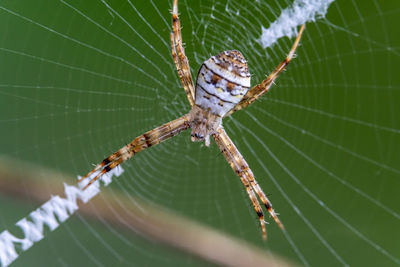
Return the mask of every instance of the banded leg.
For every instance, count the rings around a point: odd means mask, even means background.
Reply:
[[[183,86],[189,102],[192,107],[195,103],[194,101],[195,97],[194,95],[195,91],[189,65],[188,60],[185,54],[182,42],[181,29],[180,21],[178,15],[178,0],[174,0],[173,5],[173,10],[172,14],[173,20],[173,25],[172,23],[173,30],[170,35],[172,51],[172,55],[177,69],[178,74]]]
[[[222,127],[217,130],[217,133],[213,135],[213,137],[217,144],[219,148],[223,153],[226,159],[232,168],[235,172],[240,178],[246,189],[252,202],[256,212],[259,217],[260,222],[262,230],[263,239],[266,240],[266,232],[264,224],[264,216],[258,201],[254,193],[254,190],[264,205],[271,216],[281,229],[285,229],[283,225],[278,218],[273,208],[271,203],[255,179],[253,174],[247,163],[241,154],[231,140],[223,128]]]
[[[78,183],[82,181],[94,173],[100,170],[100,173],[89,181],[89,183],[82,189],[84,190],[106,173],[110,171],[119,165],[123,162],[130,158],[135,154],[152,146],[156,145],[176,135],[190,127],[188,120],[188,114],[175,120],[169,122],[152,130],[151,130],[136,138],[130,143],[120,149],[106,158],[91,171],[86,175],[79,180]]]
[[[240,102],[231,110],[224,116],[228,116],[235,112],[244,108],[251,104],[264,94],[267,93],[274,81],[279,75],[287,66],[290,62],[293,57],[302,35],[305,25],[303,24],[300,29],[300,30],[292,47],[286,58],[281,62],[269,76],[259,84],[250,89]]]

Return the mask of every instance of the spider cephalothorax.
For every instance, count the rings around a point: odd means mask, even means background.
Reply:
[[[250,89],[250,76],[246,61],[241,53],[235,50],[225,51],[206,60],[199,69],[196,86],[194,86],[187,57],[185,55],[181,36],[180,23],[178,15],[178,0],[174,0],[172,13],[173,23],[173,30],[170,36],[171,40],[172,56],[189,103],[192,109],[189,113],[145,133],[139,136],[122,148],[106,158],[85,176],[81,178],[80,182],[89,177],[89,182],[82,188],[85,189],[102,176],[139,152],[158,144],[192,127],[192,141],[205,141],[207,147],[210,143],[210,136],[212,136],[225,158],[242,182],[255,210],[260,222],[263,238],[266,239],[266,233],[263,210],[260,205],[259,199],[280,228],[284,228],[272,207],[271,203],[257,182],[250,168],[222,126],[222,118],[227,116],[248,106],[267,92],[274,81],[289,63],[293,56],[304,29],[304,24],[300,29],[299,33],[288,55],[275,69],[270,75],[259,84]]]
[[[213,113],[209,110],[204,109],[196,105],[194,105],[191,110],[189,114],[189,123],[192,130],[191,137],[192,141],[205,141],[205,145],[209,147],[210,141],[210,135],[214,134],[218,128],[222,126],[222,117],[219,116]]]
[[[219,54],[210,58],[203,63],[198,73],[195,91],[195,103],[189,115],[189,118],[192,130],[192,141],[200,141],[205,140],[205,144],[208,146],[210,142],[210,135],[215,134],[217,129],[221,126],[223,117],[233,108],[239,103],[250,88],[250,75],[246,61],[241,53],[237,50],[223,51]]]

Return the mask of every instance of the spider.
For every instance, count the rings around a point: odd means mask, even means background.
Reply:
[[[242,182],[256,212],[261,226],[263,240],[266,240],[266,231],[263,211],[258,200],[257,196],[279,227],[283,230],[284,226],[278,218],[269,200],[257,182],[250,168],[241,154],[229,137],[222,125],[222,119],[241,109],[245,108],[267,92],[274,81],[290,62],[298,45],[305,26],[303,24],[291,49],[287,56],[266,79],[259,84],[250,89],[250,76],[246,60],[240,52],[235,50],[224,51],[217,55],[210,58],[203,63],[199,70],[195,88],[192,79],[189,65],[182,42],[180,21],[178,15],[178,0],[174,0],[172,14],[172,29],[170,36],[172,55],[179,76],[191,108],[189,113],[179,118],[169,122],[145,133],[106,158],[91,171],[79,180],[80,182],[98,172],[96,176],[92,178],[83,189],[84,190],[103,175],[141,151],[158,144],[190,128],[191,128],[191,141],[204,141],[206,146],[210,146],[210,136],[212,136],[225,158]]]

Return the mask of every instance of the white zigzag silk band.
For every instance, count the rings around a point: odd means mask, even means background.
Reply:
[[[16,225],[22,230],[24,237],[20,238],[16,237],[7,230],[3,231],[0,235],[0,266],[7,266],[17,259],[19,255],[16,244],[21,252],[25,251],[44,238],[44,228],[45,224],[52,232],[62,223],[78,210],[78,205],[77,200],[80,199],[83,203],[87,203],[91,199],[100,192],[100,184],[98,180],[84,191],[81,190],[91,178],[89,177],[95,177],[99,172],[93,174],[76,186],[64,184],[65,199],[59,196],[53,196],[45,203],[40,207],[32,212],[26,217],[17,222]],[[123,169],[119,166],[109,172],[103,175],[102,181],[106,187],[109,183],[110,184],[114,175],[117,177],[123,173]]]
[[[271,23],[268,29],[262,27],[262,33],[261,37],[259,41],[262,47],[265,48],[269,47],[276,43],[278,39],[286,36],[290,38],[297,36],[297,30],[299,26],[308,22],[315,22],[318,18],[322,18],[326,15],[329,5],[335,0],[295,0],[291,6],[283,10],[280,16],[275,21]]]

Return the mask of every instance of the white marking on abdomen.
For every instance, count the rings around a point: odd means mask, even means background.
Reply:
[[[196,96],[195,103],[202,108],[212,113],[222,117],[229,111],[238,103],[240,102],[243,97],[248,91],[249,87],[245,87],[238,83],[236,83],[238,79],[231,79],[229,80],[222,76],[218,73],[208,68],[204,63],[200,69],[197,81],[196,88]],[[217,83],[213,85],[212,79],[213,75],[217,75],[219,79]],[[229,91],[227,87],[228,82],[235,87]],[[243,80],[240,82],[244,83]]]
[[[226,69],[222,68],[216,64],[213,60],[213,57],[208,60],[204,62],[204,65],[210,70],[221,77],[226,79],[227,80],[244,87],[250,87],[250,77],[246,77],[235,75],[233,72]]]

